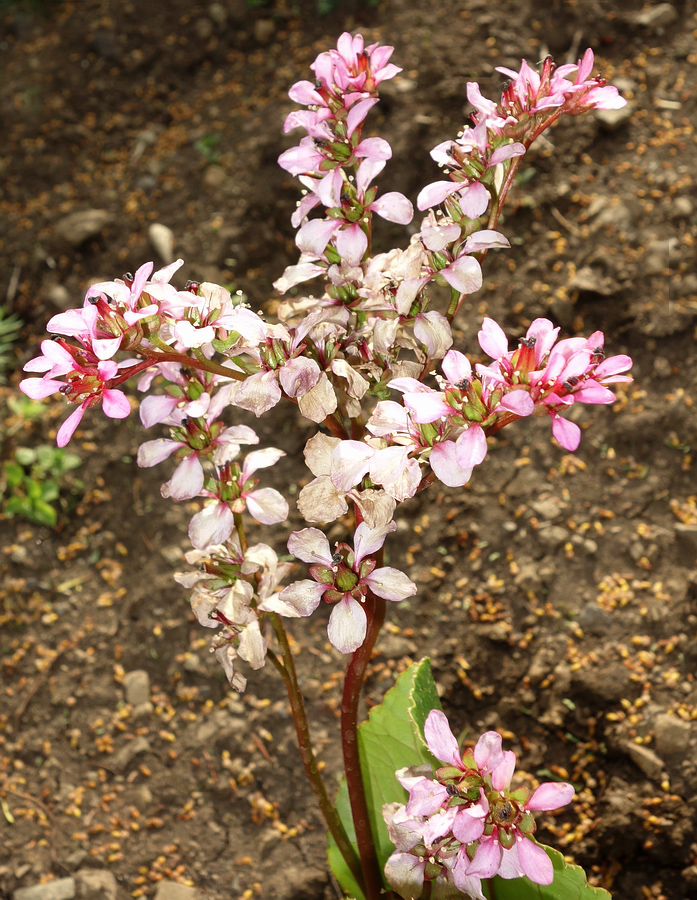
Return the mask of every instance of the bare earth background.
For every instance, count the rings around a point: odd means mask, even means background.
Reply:
[[[540,61],[549,51],[562,63],[591,45],[601,72],[629,98],[628,115],[564,120],[526,161],[502,228],[514,246],[486,260],[485,286],[465,307],[456,346],[477,357],[476,335],[483,312],[499,318],[513,338],[537,315],[551,316],[569,334],[605,329],[608,351],[633,355],[636,380],[612,408],[573,409],[585,432],[579,453],[567,454],[553,442],[547,421],[523,422],[499,435],[485,464],[465,490],[433,490],[401,507],[388,554],[419,584],[419,595],[393,608],[370,673],[368,703],[375,703],[409,662],[430,654],[446,711],[473,739],[486,727],[500,730],[529,778],[555,776],[575,782],[579,798],[567,812],[546,818],[539,836],[563,850],[620,900],[697,898],[697,586],[696,377],[697,276],[695,272],[697,18],[694,0],[642,7],[639,0],[433,0],[386,0],[375,10],[345,3],[324,19],[312,4],[127,0],[0,5],[0,289],[27,323],[13,375],[36,352],[46,320],[57,311],[80,305],[85,287],[157,258],[147,233],[154,222],[173,230],[175,252],[188,262],[177,279],[215,280],[245,291],[258,309],[273,298],[271,283],[296,256],[289,221],[298,187],[274,161],[297,137],[281,135],[288,88],[347,27],[394,46],[403,74],[388,84],[370,122],[395,148],[380,188],[415,193],[438,173],[427,152],[465,122],[467,80],[480,80],[484,95],[495,96],[502,81],[493,66]],[[0,893],[72,875],[57,894],[47,886],[34,900],[61,900],[70,896],[188,900],[187,884],[211,898],[309,900],[337,896],[326,872],[323,826],[303,776],[281,683],[270,668],[253,675],[243,697],[229,691],[172,573],[183,566],[187,521],[197,504],[173,504],[158,493],[170,469],[138,470],[133,457],[146,434],[135,416],[119,424],[88,414],[71,447],[82,459],[80,493],[67,493],[57,531],[0,516],[1,687],[0,704]],[[330,782],[339,768],[337,711],[343,661],[327,644],[325,609],[310,620],[291,623],[315,734]],[[289,454],[273,472],[277,486],[296,492],[307,477],[300,452],[311,432],[286,408],[261,424],[262,445],[277,444]],[[24,421],[6,405],[12,389],[1,390],[3,455],[50,440],[66,410],[53,402],[39,421]],[[252,540],[280,539],[287,529],[255,529]],[[95,209],[83,235],[68,216]],[[382,248],[409,238],[385,227]],[[345,535],[340,522],[328,532],[332,541]]]

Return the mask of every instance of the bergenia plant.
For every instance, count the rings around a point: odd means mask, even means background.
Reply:
[[[142,443],[137,464],[150,467],[173,459],[161,494],[178,501],[201,500],[189,526],[192,571],[179,573],[175,579],[192,593],[192,610],[202,626],[216,630],[210,646],[234,689],[244,690],[249,673],[271,661],[286,685],[306,771],[332,836],[331,862],[341,885],[354,897],[377,900],[385,890],[409,900],[434,897],[536,897],[537,886],[549,885],[549,896],[599,896],[559,854],[535,841],[535,810],[554,810],[573,801],[574,787],[564,783],[511,787],[515,758],[493,731],[460,748],[441,710],[426,662],[413,665],[359,733],[358,709],[365,673],[388,607],[418,593],[405,572],[384,563],[397,507],[436,482],[461,488],[486,461],[489,437],[531,415],[549,417],[553,436],[568,452],[577,449],[582,432],[567,415],[574,403],[610,404],[615,384],[629,381],[630,358],[621,354],[606,358],[603,333],[562,338],[551,320],[536,318],[513,348],[500,324],[485,317],[477,341],[489,362],[473,364],[453,343],[452,326],[466,297],[482,287],[482,264],[489,251],[510,248],[498,222],[522,159],[533,142],[562,115],[624,106],[616,89],[594,75],[591,49],[574,65],[499,69],[508,80],[499,101],[486,99],[475,82],[466,86],[474,112],[460,134],[435,146],[431,155],[444,168],[443,178],[424,187],[415,201],[424,216],[400,249],[372,253],[374,217],[408,227],[414,214],[411,201],[399,192],[380,193],[379,178],[393,151],[387,141],[366,131],[367,118],[379,100],[380,84],[402,71],[390,61],[393,49],[347,34],[312,64],[313,77],[292,86],[289,97],[301,107],[288,114],[284,131],[303,131],[298,144],[280,155],[280,165],[299,180],[305,192],[292,218],[300,257],[274,284],[279,293],[293,292],[277,304],[278,320],[270,322],[220,285],[190,282],[181,290],[171,282],[182,260],[156,272],[148,262],[132,276],[90,286],[82,306],[51,318],[41,355],[28,363],[21,389],[35,400],[59,392],[74,409],[57,432],[59,447],[69,442],[87,410],[101,404],[107,416],[123,419],[131,409],[121,385],[137,376],[144,426],[166,425],[170,433]],[[285,620],[310,617],[323,602],[331,606],[327,637],[348,658],[341,709],[345,784],[335,805],[316,763]],[[311,477],[297,496],[297,514],[309,525],[290,532],[285,549],[246,540],[247,516],[266,527],[287,521],[290,504],[265,478],[285,451],[259,445],[255,430],[234,420],[236,408],[261,416],[284,400],[318,427],[303,451]],[[380,715],[390,721],[378,747],[400,734],[393,757],[401,768],[388,771],[365,736]],[[332,545],[324,529],[340,518],[344,537]],[[301,296],[295,288],[313,281],[312,293]]]

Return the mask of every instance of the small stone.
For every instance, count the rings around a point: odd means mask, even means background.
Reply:
[[[16,890],[13,894],[13,900],[72,900],[76,894],[76,883],[74,878],[70,877],[55,880],[41,884],[37,884],[32,886]]]
[[[148,673],[144,670],[134,670],[124,675],[123,682],[126,702],[134,706],[147,702],[150,698],[150,681]]]
[[[505,622],[501,621],[488,625],[482,625],[479,629],[479,633],[493,642],[500,643],[506,643],[509,641],[511,630],[509,625]]]
[[[620,109],[603,109],[595,110],[595,116],[600,125],[601,129],[606,132],[614,132],[618,130],[625,124],[632,119],[634,113],[634,109],[631,104],[627,104]]]
[[[136,787],[124,797],[125,801],[132,804],[138,810],[142,813],[150,807],[153,802],[153,795],[150,789],[147,785],[143,784]]]
[[[193,28],[196,36],[201,41],[206,41],[211,37],[214,31],[214,24],[209,18],[200,18],[195,21]]]
[[[543,519],[552,521],[560,516],[565,505],[556,497],[551,496],[539,499],[530,503],[530,507],[537,515]]]
[[[661,378],[669,378],[673,373],[672,365],[669,360],[663,357],[658,356],[654,358],[653,365],[654,371],[657,376]]]
[[[691,200],[685,196],[680,196],[671,201],[670,214],[671,219],[676,219],[691,218],[694,212],[694,206]]]
[[[665,713],[657,716],[654,725],[654,732],[657,752],[662,757],[669,758],[675,756],[683,756],[688,749],[691,733],[691,726],[689,722],[684,721],[676,716]]]
[[[691,524],[678,523],[674,526],[676,537],[681,544],[686,547],[692,552],[697,552],[697,525]]]
[[[174,252],[174,234],[172,230],[162,223],[152,223],[148,229],[148,238],[153,248],[166,265],[174,261],[175,257]]]
[[[90,209],[73,213],[60,219],[55,225],[55,234],[59,239],[76,248],[80,246],[88,240],[97,237],[111,219],[111,215],[107,210],[99,209]]]
[[[75,876],[78,900],[116,900],[118,884],[114,875],[111,871],[103,869],[82,869]]]
[[[183,666],[185,671],[196,674],[201,672],[202,668],[200,655],[191,652],[184,661]]]
[[[515,585],[526,591],[534,591],[542,585],[542,579],[537,565],[533,563],[528,563],[521,566],[514,578]]]
[[[391,634],[387,634],[379,641],[377,649],[386,659],[398,659],[415,654],[417,649],[415,644],[411,641],[398,635]]]
[[[142,703],[136,704],[133,709],[132,713],[134,720],[138,720],[150,717],[154,712],[154,706],[149,700]]]
[[[204,900],[205,895],[194,887],[189,886],[175,882],[163,880],[159,882],[154,896],[154,900]]]
[[[552,526],[541,529],[538,533],[538,541],[545,547],[552,550],[557,548],[566,542],[569,536],[569,532],[560,526]]]
[[[64,311],[74,306],[73,299],[65,286],[60,284],[52,284],[46,291],[46,300],[60,310]]]
[[[583,630],[591,634],[600,635],[606,633],[612,622],[611,616],[604,610],[595,603],[588,603],[579,614],[577,618],[577,622]]]
[[[228,16],[227,10],[223,4],[218,2],[212,2],[208,8],[208,15],[217,25],[221,26],[226,23]]]
[[[225,182],[227,177],[225,169],[222,166],[213,164],[208,166],[205,170],[202,179],[204,187],[214,190],[220,188]]]
[[[139,755],[145,753],[150,752],[150,742],[143,736],[139,736],[133,740],[119,751],[109,758],[108,766],[120,773],[124,772],[135,758]]]
[[[595,540],[588,538],[583,541],[583,547],[587,555],[591,556],[596,554],[598,551],[598,544]]]
[[[657,754],[649,748],[638,744],[630,743],[626,747],[628,753],[633,762],[643,771],[646,776],[652,780],[661,780],[665,766],[663,762]]]
[[[271,19],[258,19],[254,25],[254,36],[257,41],[262,44],[267,44],[272,38],[276,29],[275,22]]]
[[[678,19],[678,13],[674,6],[669,3],[661,3],[631,16],[631,21],[638,25],[652,29],[659,29],[671,24]]]

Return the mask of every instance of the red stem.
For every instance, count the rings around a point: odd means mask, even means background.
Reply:
[[[347,669],[341,705],[341,728],[345,773],[358,849],[364,877],[366,900],[380,900],[383,887],[374,838],[372,832],[360,762],[358,739],[358,708],[367,665],[386,614],[386,601],[368,593],[365,606],[368,621],[366,638],[360,648],[353,653]]]

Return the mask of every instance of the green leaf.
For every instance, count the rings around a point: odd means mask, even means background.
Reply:
[[[386,695],[382,704],[372,709],[367,720],[358,729],[358,739],[362,770],[366,774],[366,797],[381,870],[394,849],[382,816],[382,805],[393,802],[406,803],[407,793],[395,778],[395,771],[403,767],[424,764],[439,765],[428,750],[423,735],[424,722],[430,710],[441,707],[428,658],[414,664],[401,675],[394,686]],[[330,837],[329,856],[330,866],[341,886],[350,896],[362,900],[362,893],[353,879],[336,845]],[[356,844],[346,783],[342,783],[337,796],[336,808],[351,841]]]
[[[15,452],[15,459],[21,466],[29,466],[33,464],[36,459],[36,452],[33,448],[23,447],[18,447]]]
[[[25,475],[23,468],[18,463],[7,461],[3,465],[8,487],[12,489],[18,488],[23,483]]]
[[[32,505],[31,511],[27,514],[27,518],[39,524],[55,527],[57,520],[57,512],[53,507],[41,500],[36,500]]]
[[[492,881],[493,891],[489,891],[487,883],[483,881],[483,892],[492,900],[611,900],[611,896],[606,890],[588,885],[584,871],[580,866],[566,863],[562,854],[551,847],[540,845],[551,859],[554,869],[554,880],[551,885],[545,886],[536,884],[525,878],[506,880],[496,877]]]

